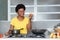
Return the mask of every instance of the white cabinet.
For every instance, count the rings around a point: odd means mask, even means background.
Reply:
[[[60,0],[37,0],[37,4],[40,5],[55,5],[58,4],[56,5],[60,4]]]
[[[10,5],[14,5],[21,4],[21,3],[25,5],[34,5],[34,0],[10,0]]]
[[[15,11],[15,9],[16,5],[21,3],[25,5],[26,7],[26,9],[25,16],[27,16],[27,18],[29,13],[33,13],[34,15],[32,21],[46,21],[44,20],[49,21],[60,21],[60,0],[8,0],[8,21],[10,21],[13,17],[17,15]]]
[[[17,4],[24,4],[26,7],[26,9],[25,16],[27,16],[27,18],[29,13],[33,13],[35,16],[34,11],[35,10],[34,6],[35,8],[34,3],[35,5],[34,0],[8,0],[8,21],[10,21],[13,17],[17,16],[16,11],[15,13],[15,8]],[[32,20],[35,20],[34,16]]]

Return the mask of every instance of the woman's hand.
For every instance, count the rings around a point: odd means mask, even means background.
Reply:
[[[11,31],[15,28],[14,27],[13,25],[10,25],[10,27],[9,31],[4,34],[7,36],[13,32]]]
[[[29,19],[31,20],[33,16],[33,14],[29,14]]]
[[[8,36],[10,34],[7,32],[6,31],[5,36]]]

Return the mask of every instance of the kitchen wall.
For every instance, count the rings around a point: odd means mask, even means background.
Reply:
[[[32,22],[32,29],[47,29],[47,27],[50,31],[53,27],[54,29],[54,26],[58,24],[59,22],[60,24],[60,21],[34,21],[36,22]],[[5,22],[0,21],[0,33],[4,33],[3,34],[8,31],[8,30],[10,26],[10,22],[4,21]]]
[[[57,15],[56,14],[53,15],[51,14],[49,15],[49,14],[46,15],[46,14],[45,15],[43,14],[43,15],[39,14],[36,16],[36,19],[37,21],[34,21],[32,22],[32,29],[40,29],[43,28],[43,29],[47,29],[48,28],[50,31],[52,28],[54,28],[55,25],[57,25],[58,23],[60,23],[60,21],[38,21],[38,20],[40,20],[40,19],[44,20],[44,19],[60,19],[60,15],[57,13]],[[2,21],[0,21],[0,33],[4,34],[5,32],[7,32],[10,26],[10,22],[9,21],[7,21],[7,19],[8,17],[7,16],[8,16],[7,10],[8,11],[7,8],[9,7],[7,6],[7,0],[0,0],[0,20],[2,20]],[[40,4],[60,4],[59,0],[58,1],[56,0],[56,1],[52,0],[50,1],[50,0],[48,0],[48,3],[47,0],[46,0],[46,2],[44,1],[41,2],[41,0],[38,0],[38,3],[36,3],[40,5]],[[39,7],[38,8],[37,12],[46,12],[46,11],[51,12],[52,11],[54,12],[56,11],[55,8],[53,7],[53,10],[50,9],[50,11],[48,11],[49,10],[47,6],[47,10],[44,7],[43,8],[41,8],[41,11]],[[57,10],[58,10],[57,12],[59,12],[60,11],[59,8],[57,7]],[[15,15],[11,15],[11,20],[13,18],[13,16],[15,16]],[[39,1],[40,1],[40,2]],[[53,1],[54,1],[54,2]],[[52,3],[51,2],[52,2]],[[55,10],[55,11],[54,11]],[[4,20],[4,21],[3,21]]]

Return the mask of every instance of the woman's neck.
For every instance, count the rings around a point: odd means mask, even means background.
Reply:
[[[22,21],[23,19],[24,21],[24,16],[17,16],[18,20]]]

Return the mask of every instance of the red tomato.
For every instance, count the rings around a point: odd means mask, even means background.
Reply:
[[[4,37],[3,36],[3,34],[0,34],[0,38]]]

